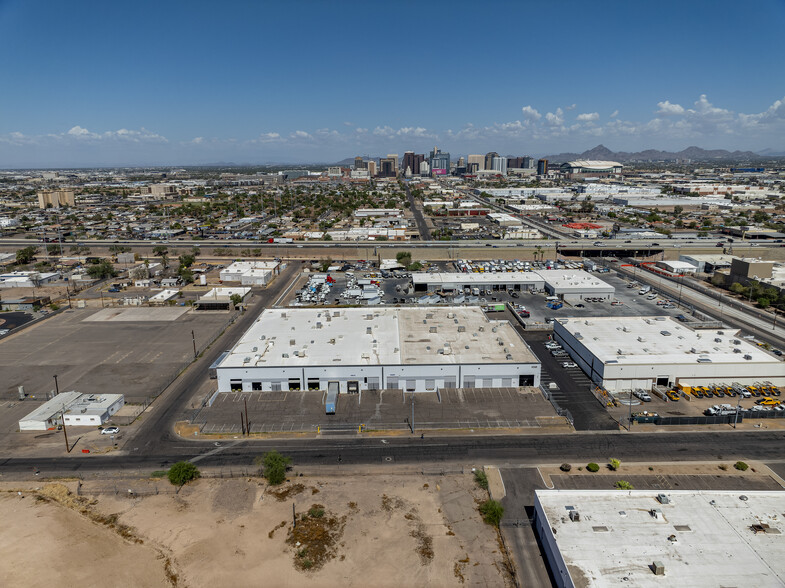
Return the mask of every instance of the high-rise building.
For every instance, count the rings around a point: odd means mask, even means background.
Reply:
[[[482,165],[482,163],[474,162],[470,162],[467,167],[467,173],[471,175],[475,175],[478,172]]]
[[[450,154],[447,152],[441,152],[438,147],[434,147],[434,150],[430,153],[429,162],[430,172],[432,176],[443,175],[449,174],[450,168]]]
[[[411,151],[407,151],[404,155],[401,168],[405,170],[409,167],[412,175],[420,175],[420,166],[426,157],[422,154],[416,154]]]
[[[523,168],[524,157],[513,157],[507,159],[507,165],[508,169],[511,168]]]
[[[354,169],[356,170],[363,169],[367,169],[367,167],[366,163],[361,156],[356,156],[358,157],[355,157],[354,165]]]
[[[500,175],[505,176],[507,175],[507,157],[501,157],[497,156],[492,158],[492,165],[491,169],[499,173]]]
[[[425,176],[430,175],[430,165],[428,161],[422,161],[420,165],[420,175]]]
[[[492,163],[494,157],[499,157],[499,154],[495,152],[490,152],[485,155],[484,168],[486,170],[493,170]]]
[[[396,177],[397,173],[396,164],[396,159],[391,157],[387,157],[380,160],[379,170],[378,177]]]
[[[376,176],[377,170],[376,160],[370,160],[366,162],[365,161],[366,167],[369,173],[369,176],[372,177]]]
[[[387,154],[387,158],[393,160],[394,164],[394,168],[397,175],[397,172],[399,168],[399,160],[397,152],[396,154]]]
[[[525,169],[533,169],[535,166],[535,162],[533,158],[528,156],[524,156],[526,157],[523,157],[523,162],[522,167]]]
[[[38,198],[39,208],[44,209],[51,207],[58,208],[62,206],[75,206],[75,196],[73,190],[43,190],[37,194]]]
[[[461,167],[465,168],[466,166],[466,159],[462,156],[458,158],[457,167]]]
[[[546,175],[548,172],[548,160],[546,159],[539,159],[537,163],[537,175]]]
[[[480,154],[469,154],[467,162],[467,167],[470,171],[472,168],[472,164],[476,164],[475,172],[481,170],[485,169],[485,157]]]

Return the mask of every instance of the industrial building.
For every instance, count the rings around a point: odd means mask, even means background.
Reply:
[[[535,490],[535,529],[541,541],[556,586],[598,588],[627,585],[639,588],[673,586],[688,586],[692,588],[727,586],[776,587],[785,584],[785,545],[782,534],[785,530],[782,515],[785,510],[785,493],[772,491],[706,491],[670,490],[659,493],[654,491],[584,490]]]
[[[220,288],[214,288],[199,298],[195,307],[198,310],[229,310],[233,305],[231,301],[232,296],[237,295],[244,299],[251,292],[251,288],[247,287],[224,287]]]
[[[558,318],[554,323],[554,337],[596,384],[610,391],[617,391],[641,388],[647,390],[654,386],[729,384],[735,382],[746,384],[767,380],[776,386],[785,386],[785,365],[780,359],[742,338],[737,329],[694,330],[670,317],[646,317]]]
[[[74,391],[59,394],[34,410],[19,421],[19,431],[31,430],[42,431],[64,424],[70,426],[100,426],[107,422],[109,418],[124,406],[124,396],[120,394],[84,394]]]
[[[266,285],[280,270],[280,263],[277,261],[239,261],[233,263],[220,271],[219,275],[221,282],[239,282],[243,285]]]
[[[535,272],[542,278],[545,284],[545,289],[551,296],[555,296],[569,303],[579,302],[587,297],[599,298],[605,300],[612,300],[616,289],[611,285],[588,272],[581,270],[566,269],[564,270],[539,270]]]
[[[729,269],[735,256],[729,255],[680,254],[679,261],[683,261],[695,266],[698,273],[712,273],[718,269]]]
[[[526,291],[527,290],[542,290],[545,284],[543,278],[536,272],[490,272],[482,273],[452,272],[440,273],[419,272],[411,274],[415,291],[457,291],[477,288],[481,289]]]
[[[588,177],[608,177],[621,174],[623,167],[620,163],[611,161],[589,160],[576,160],[562,164],[559,170],[571,179],[576,179]]]
[[[400,389],[409,392],[433,392],[440,389],[538,386],[540,381],[540,363],[524,341],[507,321],[490,320],[478,307],[399,308],[377,307],[372,311],[362,308],[265,310],[216,368],[219,392],[240,391],[334,390],[343,393],[358,393],[363,390]]]

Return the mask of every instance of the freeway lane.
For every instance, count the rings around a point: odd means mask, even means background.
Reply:
[[[458,437],[408,438],[352,438],[344,439],[245,441],[198,442],[182,441],[169,436],[153,452],[131,451],[124,455],[73,455],[56,458],[0,458],[0,473],[2,477],[29,474],[37,467],[43,476],[146,472],[167,467],[176,461],[199,457],[199,467],[233,468],[251,467],[255,457],[273,448],[292,457],[295,467],[323,466],[336,468],[344,465],[432,465],[456,463],[467,465],[521,465],[597,462],[613,457],[626,461],[646,462],[716,460],[734,461],[738,459],[780,462],[785,460],[785,431],[762,431],[626,433],[596,433],[555,435]]]

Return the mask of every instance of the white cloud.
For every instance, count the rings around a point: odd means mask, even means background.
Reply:
[[[313,136],[307,132],[300,130],[295,130],[291,135],[292,138],[301,139],[309,139]]]
[[[582,122],[590,122],[595,121],[599,119],[599,113],[595,112],[591,113],[585,113],[579,114],[575,119]]]
[[[615,110],[609,115],[609,118],[616,118],[619,114],[619,109]]]
[[[657,102],[658,110],[656,114],[663,116],[681,115],[685,113],[685,109],[681,105],[677,104],[673,104],[666,100],[667,101]]]
[[[88,130],[78,125],[71,128],[67,133],[68,135],[73,136],[81,137],[88,136],[93,136],[94,134],[89,132]]]
[[[522,110],[524,117],[530,120],[537,120],[541,119],[542,115],[535,109],[528,105],[522,108]]]
[[[565,110],[569,111],[574,110],[577,106],[577,104],[573,103],[573,104],[565,108]]]
[[[192,144],[197,145],[201,144],[204,142],[204,138],[200,136],[201,137],[196,137],[193,139],[191,141]]]
[[[355,132],[359,134],[363,134],[368,132],[368,128],[358,127],[355,130]]]
[[[560,126],[564,124],[563,110],[558,107],[555,113],[550,112],[546,113],[545,118],[548,124],[552,126]]]

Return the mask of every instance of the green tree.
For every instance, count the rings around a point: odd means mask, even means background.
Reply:
[[[627,490],[633,490],[634,486],[630,483],[627,481],[623,480],[619,480],[615,483],[615,487],[618,489]]]
[[[757,300],[757,304],[762,308],[768,308],[771,304],[770,300],[768,298],[764,297],[759,297]]]
[[[60,252],[59,245],[57,244],[51,244],[47,246],[47,254],[52,255],[56,255]]]
[[[242,301],[242,297],[238,294],[233,294],[229,297],[231,302],[234,306],[238,306]]]
[[[288,467],[291,463],[291,458],[283,455],[274,450],[264,454],[261,460],[261,464],[263,467],[263,475],[267,480],[270,485],[279,485],[286,480],[286,472]]]
[[[396,259],[398,263],[402,265],[406,268],[408,268],[412,262],[412,256],[410,252],[406,251],[401,251],[396,254]]]
[[[184,254],[179,256],[178,260],[181,267],[185,269],[190,267],[195,261],[195,256],[191,254]]]
[[[490,499],[480,504],[479,509],[484,521],[488,524],[498,527],[504,514],[504,509],[500,502]]]
[[[744,286],[737,282],[735,282],[730,285],[729,290],[734,293],[737,294],[742,294],[745,290]]]
[[[101,260],[99,263],[90,265],[87,269],[87,274],[94,279],[103,279],[116,276],[118,274],[109,260]]]
[[[167,474],[170,483],[177,486],[182,486],[190,481],[200,477],[200,473],[197,467],[192,463],[185,461],[181,461],[172,465]]]
[[[29,246],[22,249],[16,251],[16,263],[20,265],[25,265],[33,262],[38,251],[37,247]]]

